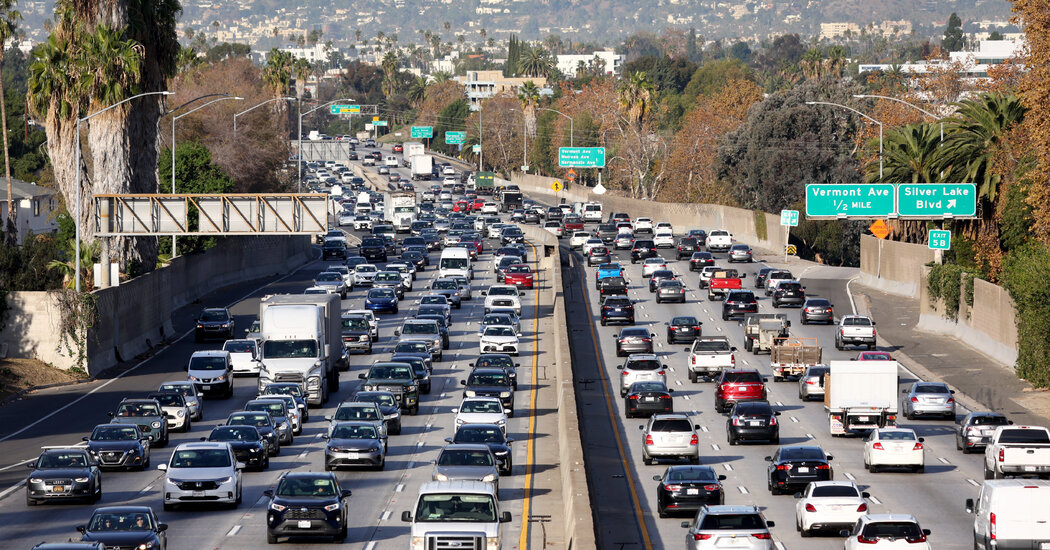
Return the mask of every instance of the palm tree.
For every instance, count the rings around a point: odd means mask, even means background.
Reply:
[[[289,53],[273,48],[269,53],[266,65],[263,70],[263,77],[274,97],[279,97],[286,96],[291,79],[294,61],[293,56]]]
[[[519,71],[523,76],[540,77],[549,77],[553,71],[554,63],[548,51],[539,46],[533,47],[524,46],[521,58],[519,62]]]
[[[294,68],[296,95],[298,100],[301,101],[305,91],[306,84],[312,68],[308,60],[304,58],[297,58],[294,63]]]
[[[435,84],[443,83],[450,80],[452,76],[449,72],[445,71],[438,71],[432,75],[433,80]]]
[[[16,220],[17,212],[14,206],[9,150],[9,142],[7,130],[6,105],[3,80],[0,76],[0,125],[2,129],[5,167],[8,201],[7,207],[8,219],[6,234],[13,237],[16,233]],[[0,0],[0,67],[2,67],[3,59],[3,44],[16,33],[18,23],[22,18],[21,14],[13,9],[17,0]]]
[[[381,63],[383,74],[383,78],[382,85],[384,94],[388,99],[393,98],[397,91],[399,71],[399,60],[396,54],[392,52],[387,52]]]
[[[535,126],[536,108],[540,98],[539,89],[531,79],[520,86],[518,92],[518,98],[521,104],[523,115],[525,118],[525,130],[528,137],[535,138],[536,132]]]
[[[446,21],[443,23],[443,27],[446,33],[450,32],[451,24],[450,22]]]
[[[627,120],[633,124],[640,125],[649,113],[655,98],[655,88],[645,71],[638,71],[630,74],[620,84],[617,89],[619,102]]]
[[[409,90],[408,95],[409,100],[418,108],[422,104],[426,97],[430,83],[425,76],[420,75],[415,77]]]
[[[923,124],[908,125],[890,130],[884,139],[884,173],[881,182],[888,183],[933,183],[941,181],[940,168],[941,169],[939,124]],[[873,162],[867,167],[868,181],[879,181],[878,168]],[[874,141],[870,146],[875,147]]]
[[[94,287],[92,266],[98,257],[101,247],[99,240],[88,242],[81,241],[80,251],[81,262],[81,278],[84,284],[84,291],[91,291]],[[52,260],[47,265],[48,269],[60,272],[63,277],[63,283],[66,288],[74,288],[75,283],[76,263],[75,248],[72,238],[66,247],[66,260]]]

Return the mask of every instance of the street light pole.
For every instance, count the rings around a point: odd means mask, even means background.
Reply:
[[[573,122],[574,122],[573,118],[557,110],[548,108],[538,108],[538,110],[554,112],[568,119],[570,123],[570,147],[574,147],[573,138]]]
[[[81,143],[80,138],[81,124],[96,116],[137,98],[154,95],[174,95],[172,91],[160,91],[137,94],[84,117],[78,118],[76,125],[76,145],[75,162],[76,176],[75,180],[76,192],[75,248],[75,291],[79,293],[81,289],[81,255],[80,251],[81,231],[81,167]],[[109,266],[104,264],[103,269],[108,270]],[[10,211],[7,216],[12,216]]]
[[[279,97],[273,98],[269,100],[264,101],[250,108],[233,115],[233,126],[234,136],[236,139],[237,129],[237,117],[245,114],[255,109],[271,102],[283,100],[289,101],[291,100],[295,100],[298,98],[289,96],[287,97]]]
[[[301,192],[302,176],[302,164],[303,160],[302,155],[302,123],[303,117],[323,108],[341,101],[351,102],[355,100],[348,98],[343,98],[339,99],[336,99],[318,106],[304,113],[301,110],[301,102],[299,106],[298,125],[298,149],[299,161],[298,180],[297,184],[298,188],[298,192]]]
[[[883,178],[883,123],[869,116],[858,110],[848,106],[836,103],[816,101],[806,101],[806,105],[825,105],[843,108],[853,112],[874,123],[879,126],[879,176],[880,182]]]
[[[243,97],[235,96],[228,96],[212,100],[189,111],[180,115],[174,116],[172,120],[171,160],[171,191],[173,195],[176,193],[176,180],[175,176],[176,168],[176,156],[175,152],[176,146],[176,141],[175,124],[177,120],[204,108],[215,103],[228,100],[243,100]],[[172,258],[177,257],[177,236],[172,234]]]
[[[900,103],[911,107],[917,110],[935,120],[940,120],[940,142],[943,143],[944,137],[944,123],[942,117],[939,117],[931,112],[921,108],[916,105],[898,98],[887,96],[871,94],[854,94],[853,98],[874,98],[883,99]]]

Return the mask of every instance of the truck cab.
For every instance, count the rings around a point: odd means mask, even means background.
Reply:
[[[422,484],[414,510],[402,512],[402,521],[410,524],[410,548],[451,548],[496,549],[502,548],[502,524],[512,522],[510,511],[501,511],[494,484],[480,481],[436,481]]]

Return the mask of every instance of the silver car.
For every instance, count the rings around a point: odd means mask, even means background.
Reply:
[[[620,369],[620,397],[626,396],[628,390],[634,382],[655,381],[666,384],[666,372],[667,366],[661,363],[659,357],[654,354],[646,354],[638,353],[630,355]]]
[[[735,244],[730,247],[729,254],[729,262],[753,262],[753,255],[752,250],[747,244]]]
[[[182,394],[190,411],[192,421],[201,421],[203,417],[203,400],[201,395],[192,382],[186,381],[172,381],[163,383],[159,386],[158,391],[174,391]]]
[[[488,445],[482,444],[448,444],[441,451],[435,463],[432,477],[433,481],[479,481],[493,483],[498,494],[499,478],[497,462]]]
[[[955,420],[955,401],[953,396],[954,392],[945,383],[925,382],[914,382],[909,389],[901,391],[906,396],[902,401],[901,411],[908,420],[913,420],[919,416],[940,416],[951,420]]]
[[[688,529],[685,548],[692,550],[720,550],[726,548],[746,550],[773,550],[774,544],[768,528],[775,526],[773,521],[767,521],[756,506],[722,505],[702,506],[692,521],[683,521],[681,526]]]
[[[699,425],[694,425],[686,414],[659,414],[651,417],[647,424],[638,426],[643,433],[642,458],[645,465],[653,465],[657,459],[686,459],[692,464],[699,464],[700,457],[699,450]]]
[[[329,289],[331,293],[339,294],[341,299],[346,299],[347,293],[347,287],[346,282],[340,273],[333,271],[326,271],[318,274],[314,281],[314,286]]]
[[[385,466],[386,447],[375,425],[368,421],[345,421],[335,423],[328,435],[321,436],[328,441],[325,448],[325,460],[324,467],[327,472],[340,467],[363,465],[372,467],[381,471]]]
[[[824,380],[825,376],[829,371],[828,367],[821,365],[809,366],[798,380],[798,396],[800,400],[807,401],[816,398],[822,398],[825,394]]]

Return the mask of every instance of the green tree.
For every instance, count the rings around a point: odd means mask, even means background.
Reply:
[[[399,60],[397,56],[394,52],[387,52],[382,61],[381,66],[383,73],[383,93],[387,98],[391,98],[398,92],[399,64]]]
[[[177,193],[197,193],[220,194],[232,192],[234,188],[234,181],[222,168],[212,162],[212,155],[209,149],[198,141],[185,141],[177,144],[175,151],[176,163],[175,177]],[[201,252],[215,245],[217,241],[215,237],[180,237],[180,253],[184,254]],[[167,149],[160,157],[159,174],[163,181],[171,181],[171,150]],[[197,230],[199,226],[199,214],[196,208],[191,206],[188,216],[189,230]],[[162,253],[166,246],[170,248],[170,240],[161,239]]]
[[[293,66],[295,81],[296,98],[301,101],[305,92],[307,81],[312,69],[310,62],[304,58],[299,58],[294,61]]]
[[[645,72],[640,71],[629,74],[617,87],[618,101],[625,117],[631,124],[640,125],[652,109],[655,98],[655,88]]]
[[[1000,177],[990,168],[994,161],[998,144],[1006,130],[1023,121],[1026,109],[1019,98],[1013,94],[983,93],[977,97],[956,103],[957,112],[946,125],[946,138],[942,149],[941,168],[946,172],[945,181],[974,182],[977,186],[979,199],[987,209],[997,200]]]
[[[469,104],[465,99],[460,98],[447,105],[439,112],[438,121],[434,129],[435,133],[432,142],[432,146],[436,146],[442,149],[447,153],[452,154],[456,153],[459,148],[455,145],[449,145],[445,143],[445,133],[449,131],[462,131],[466,126],[466,120],[470,113]]]
[[[539,88],[530,80],[519,87],[518,93],[517,97],[521,105],[523,115],[525,119],[525,127],[526,135],[531,138],[535,138],[536,132],[535,128],[536,110],[540,99]]]
[[[949,18],[947,24],[941,44],[941,47],[948,52],[961,51],[965,46],[965,39],[962,28],[962,22],[958,15],[953,12]]]
[[[414,106],[418,108],[422,103],[425,100],[430,83],[427,77],[421,75],[414,77],[411,85],[408,90],[408,99],[412,102]]]
[[[10,146],[7,128],[7,116],[5,96],[5,89],[1,70],[0,72],[0,126],[2,126],[5,172],[7,186],[8,202],[7,206],[9,234],[15,234],[17,210],[14,208],[10,156]],[[21,14],[14,8],[16,0],[0,0],[0,70],[4,61],[3,44],[16,33],[18,23],[22,20]]]
[[[732,80],[743,80],[754,81],[754,73],[752,69],[742,62],[736,59],[723,59],[706,63],[694,72],[683,92],[687,98],[695,98],[700,95],[710,96],[724,88]]]
[[[889,183],[929,183],[941,181],[940,176],[941,161],[939,156],[941,143],[939,124],[913,124],[898,128],[891,129],[884,137],[884,174],[881,181]],[[879,181],[879,167],[875,162],[867,166],[867,179],[872,182]],[[867,145],[877,154],[877,139]]]
[[[530,47],[526,46],[518,63],[518,72],[521,76],[536,77],[546,77],[550,75],[554,69],[555,65],[554,61],[549,52],[540,46]]]

